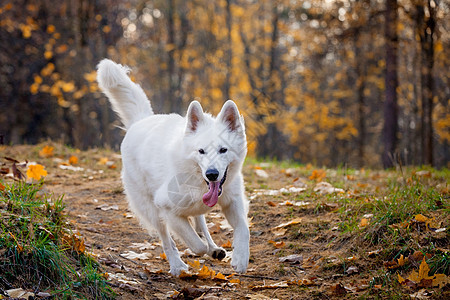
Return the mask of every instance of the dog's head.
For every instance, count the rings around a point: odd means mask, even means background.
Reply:
[[[227,179],[235,175],[242,165],[247,151],[245,128],[243,118],[239,113],[237,106],[232,100],[228,100],[223,106],[220,112],[216,118],[204,112],[199,102],[193,101],[189,106],[186,117],[186,121],[185,138],[189,153],[189,157],[197,163],[201,171],[203,177],[209,189],[207,193],[203,195],[203,202],[210,207],[214,206],[222,192],[223,185]]]

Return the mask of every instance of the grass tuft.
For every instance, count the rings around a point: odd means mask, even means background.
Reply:
[[[35,292],[47,292],[59,299],[112,299],[114,294],[101,274],[97,263],[78,245],[71,242],[74,236],[65,220],[63,197],[55,199],[41,192],[42,184],[28,184],[24,182],[15,182],[8,184],[1,182],[6,187],[0,193],[0,294],[9,289],[18,288]]]

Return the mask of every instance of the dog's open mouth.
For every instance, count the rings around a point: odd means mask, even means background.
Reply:
[[[218,198],[222,193],[222,187],[225,181],[227,176],[227,172],[228,168],[227,168],[221,181],[220,182],[216,181],[211,181],[209,182],[205,180],[206,183],[209,189],[209,191],[203,195],[202,199],[203,199],[204,204],[205,204],[210,207],[212,207],[217,203],[218,199]]]

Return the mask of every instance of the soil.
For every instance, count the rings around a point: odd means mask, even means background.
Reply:
[[[163,299],[167,298],[210,299],[325,299],[356,298],[362,296],[377,297],[377,289],[370,282],[376,274],[384,272],[383,266],[375,264],[374,260],[357,258],[371,250],[363,245],[358,237],[340,232],[341,215],[337,213],[338,205],[332,200],[339,195],[321,195],[310,192],[315,183],[308,178],[312,171],[298,168],[286,169],[274,163],[246,163],[244,170],[247,194],[250,200],[251,258],[248,271],[242,275],[236,274],[225,280],[201,279],[196,276],[174,277],[170,275],[168,262],[161,257],[162,249],[157,236],[144,230],[129,210],[120,179],[120,155],[110,150],[93,150],[82,152],[56,145],[55,156],[47,158],[38,158],[37,152],[43,147],[31,146],[6,147],[6,156],[12,156],[18,159],[29,159],[33,157],[46,167],[49,174],[45,179],[43,190],[56,196],[63,195],[68,219],[74,230],[84,238],[87,250],[95,255],[110,279],[110,284],[118,295],[118,299]],[[212,237],[218,245],[223,245],[232,240],[232,230],[226,226],[220,213],[220,208],[216,207],[206,216]],[[185,251],[182,259],[193,264],[197,261],[218,273],[228,276],[234,274],[229,261],[218,261],[206,256],[194,257]],[[371,191],[377,188],[378,181],[366,178],[357,181],[344,183],[346,192],[356,189],[357,184]],[[290,192],[264,196],[260,190],[277,190],[284,187],[307,188],[306,192]],[[73,166],[84,168],[77,171],[61,169],[60,164],[66,162],[70,155],[78,156],[78,163]],[[148,254],[149,259],[127,258],[127,251]],[[278,232],[272,229],[278,225],[297,219],[297,224],[286,225]],[[132,243],[148,243],[149,249],[141,250]],[[187,249],[181,241],[177,241],[178,249],[182,252]],[[294,254],[292,262],[280,260]],[[268,174],[266,178],[257,170],[263,170]],[[231,283],[230,279],[239,279],[239,283]],[[300,201],[300,206],[290,205]],[[342,178],[350,178],[342,173]]]

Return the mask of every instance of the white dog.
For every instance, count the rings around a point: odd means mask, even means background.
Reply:
[[[234,230],[233,251],[231,264],[235,271],[241,273],[246,271],[249,259],[249,232],[247,220],[248,203],[244,194],[243,178],[241,170],[247,150],[244,122],[234,102],[229,99],[223,106],[219,115],[215,118],[203,111],[199,102],[193,101],[189,106],[186,117],[175,114],[166,115],[153,113],[150,103],[141,87],[131,81],[127,74],[128,69],[109,60],[105,59],[99,63],[97,79],[100,87],[107,96],[124,125],[127,132],[121,146],[123,164],[122,179],[130,207],[147,230],[156,229],[162,241],[162,245],[170,265],[170,274],[178,275],[189,267],[181,260],[175,244],[169,233],[169,229],[178,235],[194,253],[205,254],[220,260],[226,256],[225,250],[214,243],[208,231],[204,214],[218,203],[228,221]],[[191,224],[190,217],[194,217],[195,231]]]

